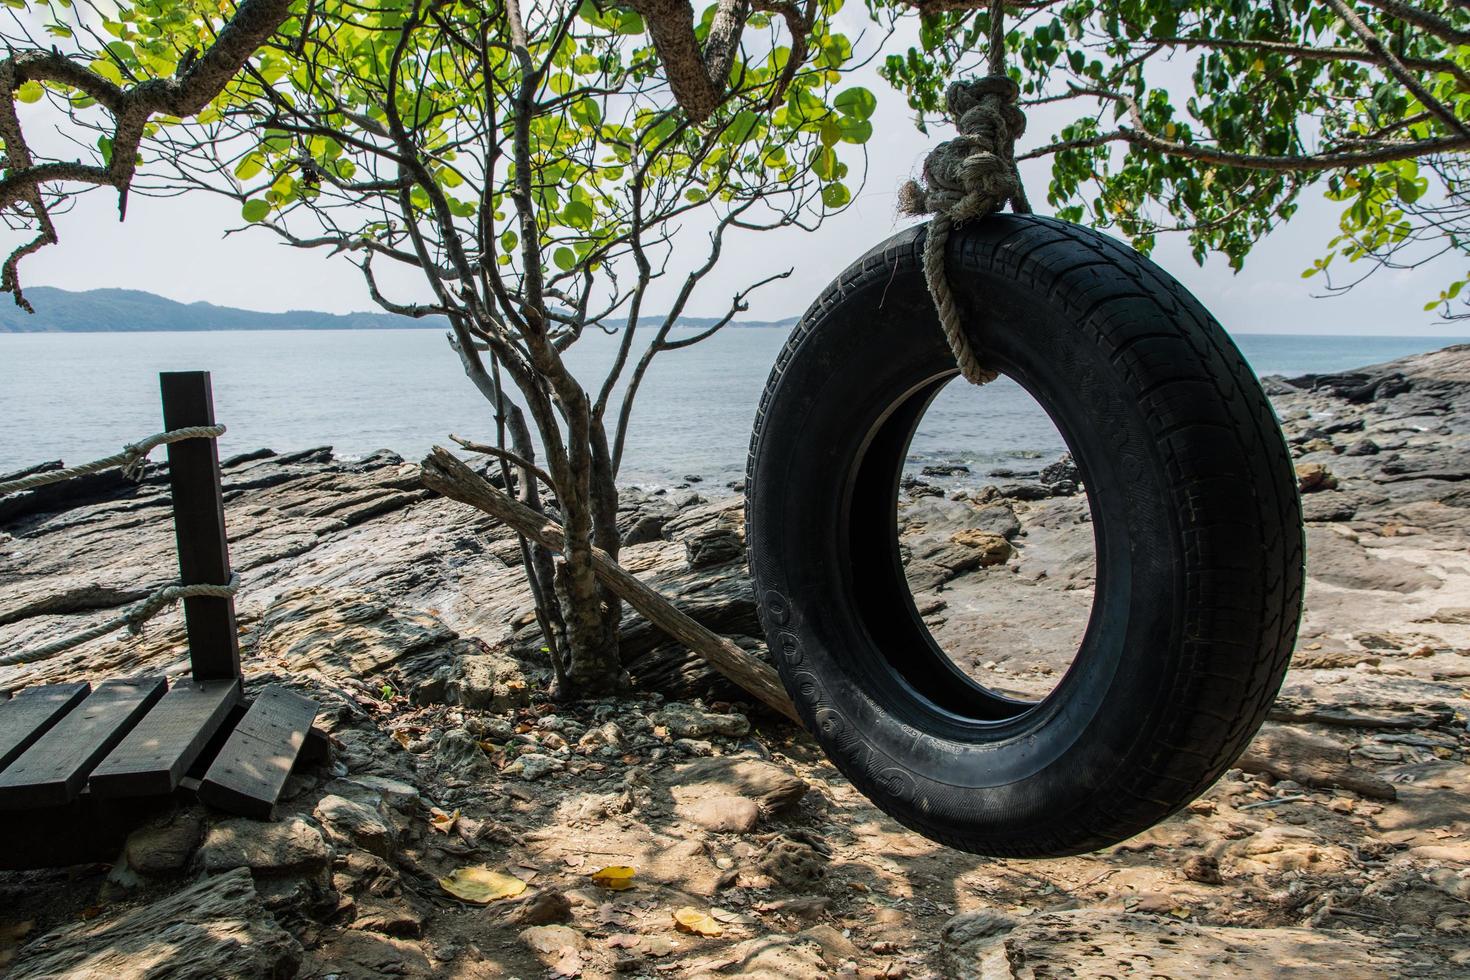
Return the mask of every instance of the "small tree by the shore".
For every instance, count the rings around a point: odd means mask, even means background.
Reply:
[[[495,443],[460,440],[463,447],[497,456],[504,481],[528,507],[554,506],[565,537],[559,558],[522,537],[522,552],[558,687],[564,695],[614,690],[624,678],[616,642],[621,603],[594,577],[593,548],[618,556],[618,476],[636,396],[654,357],[708,339],[747,307],[747,295],[790,270],[758,270],[714,323],[690,335],[673,330],[733,234],[818,223],[851,200],[848,156],[870,136],[873,95],[858,87],[838,88],[853,47],[830,29],[822,4],[774,5],[775,17],[729,2],[699,25],[679,22],[679,4],[600,5],[580,0],[533,4],[406,0],[244,1],[216,38],[209,5],[141,0],[108,12],[40,1],[30,6],[51,33],[79,46],[70,57],[35,47],[0,66],[0,125],[12,162],[4,204],[37,224],[40,236],[5,265],[6,286],[23,302],[16,264],[32,249],[55,239],[49,213],[81,182],[141,193],[208,192],[237,199],[243,221],[299,247],[340,254],[361,268],[367,291],[381,308],[414,318],[445,317],[452,346],[470,380],[494,408]],[[14,105],[48,97],[70,125],[97,130],[101,160],[45,170],[31,159]],[[616,334],[617,354],[606,376],[583,381],[569,369],[565,355],[587,332]],[[392,297],[384,268],[406,269],[429,289],[421,303]],[[658,315],[650,318],[649,293],[665,277],[674,282]],[[675,71],[661,72],[660,51],[670,52]]]

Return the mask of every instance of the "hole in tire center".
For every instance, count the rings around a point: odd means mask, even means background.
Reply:
[[[1041,405],[1016,381],[1003,377],[980,388],[957,378],[944,386],[925,411],[910,443],[899,488],[896,533],[906,581],[923,625],[944,655],[964,674],[992,692],[1027,701],[1040,701],[1053,691],[1074,661],[1092,614],[1097,557],[1088,499],[1061,433]]]

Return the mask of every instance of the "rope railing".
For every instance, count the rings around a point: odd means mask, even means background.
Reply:
[[[140,634],[143,624],[170,606],[184,599],[196,597],[233,598],[241,585],[238,574],[232,572],[227,583],[218,585],[203,583],[187,584],[175,583],[159,588],[114,618],[76,633],[25,651],[0,657],[0,667],[18,666],[51,658],[67,650],[124,628],[134,635]],[[72,467],[43,472],[10,481],[0,482],[0,495],[29,490],[118,467],[131,479],[138,480],[142,478],[149,453],[157,447],[192,439],[214,439],[225,433],[226,426],[217,424],[206,426],[190,426],[158,433],[126,446],[119,453]]]
[[[155,434],[137,442],[125,446],[119,453],[75,466],[40,473],[0,483],[0,495],[29,490],[110,469],[119,466],[130,479],[138,480],[142,478],[148,454],[159,446],[197,438],[216,438],[228,431],[224,425],[192,426]]]
[[[173,584],[160,588],[126,610],[122,615],[67,637],[62,638],[32,649],[0,658],[0,667],[18,666],[50,658],[74,647],[126,627],[132,635],[141,633],[143,624],[174,603],[192,597],[234,598],[241,583],[237,573],[233,573],[225,585],[195,584],[191,585]]]

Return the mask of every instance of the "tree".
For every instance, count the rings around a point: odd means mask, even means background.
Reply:
[[[1007,4],[1006,49],[1025,105],[1078,104],[1078,116],[1049,139],[1017,155],[1018,160],[1052,158],[1048,200],[1062,218],[1117,229],[1147,254],[1162,233],[1186,234],[1196,261],[1221,252],[1236,270],[1262,235],[1292,216],[1305,189],[1324,186],[1328,197],[1343,204],[1339,232],[1304,275],[1325,277],[1331,292],[1350,288],[1382,268],[1413,267],[1445,254],[1470,255],[1470,188],[1464,155],[1470,144],[1470,5],[1463,0],[1294,0],[1205,2],[1201,0],[1026,0]],[[992,0],[868,0],[875,18],[919,18],[919,46],[887,54],[882,73],[922,116],[938,111],[948,79],[982,71]],[[1470,316],[1465,277],[1457,277],[1425,305],[1449,317]]]
[[[834,3],[723,0],[696,22],[687,3],[639,0],[623,6],[568,0],[523,5],[519,0],[242,0],[227,18],[216,0],[131,0],[111,9],[59,0],[29,0],[7,38],[14,53],[0,65],[0,132],[9,153],[0,206],[38,234],[9,258],[4,286],[23,302],[17,263],[56,236],[49,214],[88,185],[128,193],[213,193],[237,200],[243,221],[304,249],[324,249],[356,263],[379,306],[412,317],[443,316],[465,373],[494,408],[496,443],[461,442],[500,460],[504,482],[529,508],[555,507],[565,541],[558,559],[523,537],[523,553],[559,688],[565,694],[608,690],[622,678],[616,640],[620,603],[595,577],[594,549],[617,556],[617,479],[635,397],[654,356],[707,339],[745,308],[750,291],[789,272],[757,273],[716,324],[689,337],[673,333],[676,321],[719,260],[727,236],[791,225],[811,227],[850,202],[849,159],[870,136],[874,97],[862,87],[838,88],[853,55],[851,42],[829,26]],[[72,134],[95,130],[97,151],[74,159],[43,159],[29,148],[16,104],[46,99]],[[617,357],[608,375],[587,387],[566,366],[567,349],[596,329],[618,335]],[[381,269],[413,270],[428,287],[423,303],[389,297]],[[678,283],[666,312],[649,317],[649,288],[665,277]],[[680,223],[698,219],[710,228],[699,259]],[[66,48],[45,49],[39,29]]]

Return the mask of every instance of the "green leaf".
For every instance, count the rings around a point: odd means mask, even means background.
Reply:
[[[830,209],[837,209],[843,207],[851,201],[851,194],[848,188],[842,183],[829,183],[823,187],[821,196],[824,205]]]
[[[25,103],[36,103],[44,96],[44,87],[37,81],[28,81],[15,90],[15,98],[19,101]]]
[[[865,88],[858,86],[847,89],[837,95],[833,103],[834,107],[842,114],[862,120],[868,119],[876,109],[877,101],[872,92]]]
[[[250,223],[259,222],[265,219],[270,211],[270,205],[263,199],[253,199],[246,202],[241,211],[242,218]]]
[[[568,247],[563,246],[557,248],[553,254],[553,260],[557,267],[563,271],[569,271],[575,267],[576,263],[576,256],[573,250]]]

